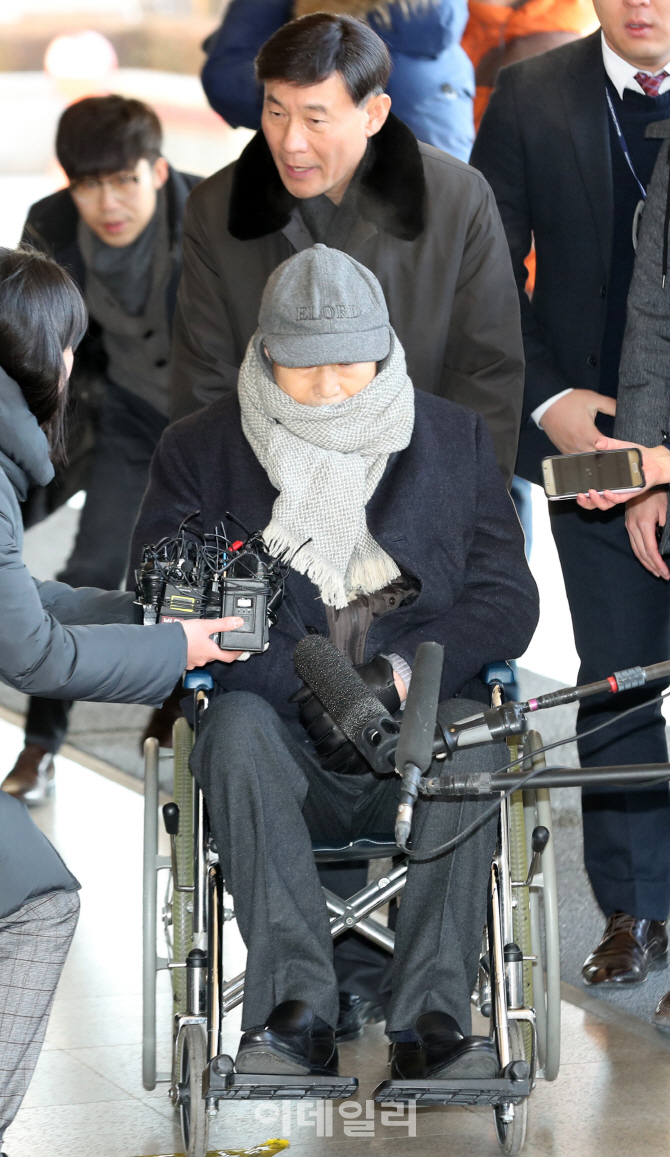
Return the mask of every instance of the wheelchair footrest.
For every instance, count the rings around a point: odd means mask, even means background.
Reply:
[[[239,1074],[232,1071],[232,1060],[227,1057],[218,1057],[210,1062],[204,1074],[203,1096],[218,1100],[275,1099],[346,1099],[355,1094],[358,1088],[358,1080],[353,1077],[302,1075]]]
[[[530,1095],[530,1079],[514,1080],[504,1077],[484,1080],[472,1079],[459,1079],[387,1080],[378,1085],[373,1094],[374,1100],[379,1103],[409,1102],[419,1105],[484,1105],[493,1106],[505,1103],[518,1104]]]

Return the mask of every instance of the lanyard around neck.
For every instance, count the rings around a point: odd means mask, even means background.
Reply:
[[[613,124],[615,128],[621,149],[631,172],[639,188],[642,200],[646,201],[647,194],[645,189],[638,177],[633,164],[627,144],[612,101],[608,87],[606,86],[605,91],[609,109]]]

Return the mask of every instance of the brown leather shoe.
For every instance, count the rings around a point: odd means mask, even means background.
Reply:
[[[180,705],[180,700],[184,698],[186,694],[180,682],[160,708],[154,709],[141,739],[140,748],[142,752],[146,738],[158,738],[159,747],[171,749],[173,747],[172,730],[175,721],[183,715]]]
[[[53,789],[55,772],[53,754],[37,744],[31,743],[25,745],[12,770],[1,785],[2,790],[30,806],[35,806],[45,803],[49,792]]]
[[[640,983],[645,980],[650,969],[655,966],[665,967],[665,961],[668,945],[668,936],[663,922],[646,919],[637,919],[622,912],[615,912],[608,919],[603,936],[598,946],[587,958],[582,968],[583,982],[588,985]]]
[[[670,1030],[670,992],[667,992],[660,1000],[656,1008],[652,1021],[657,1027]]]

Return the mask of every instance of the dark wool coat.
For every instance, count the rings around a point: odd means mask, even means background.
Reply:
[[[384,291],[392,324],[405,351],[409,375],[416,387],[470,407],[485,416],[503,474],[510,483],[516,454],[523,389],[523,358],[518,301],[507,242],[493,195],[481,175],[454,158],[418,141],[406,126],[391,114],[381,131],[370,139],[370,164],[362,178],[358,201],[359,215],[343,249],[375,274]],[[299,203],[285,190],[263,134],[259,131],[235,163],[199,184],[190,196],[184,220],[183,271],[175,314],[172,363],[172,416],[176,418],[236,388],[238,371],[257,323],[261,298],[268,277],[280,263],[313,243],[297,207]]]
[[[524,408],[516,473],[541,484],[541,459],[557,449],[529,415],[543,402],[569,387],[601,392],[601,362],[610,290],[617,271],[612,266],[614,195],[610,128],[600,30],[591,35],[502,69],[476,139],[470,162],[489,180],[496,197],[508,239],[519,293],[526,364]],[[524,263],[534,240],[537,256],[537,274],[531,301],[525,292],[527,273]],[[608,434],[612,427],[600,416],[598,424]]]
[[[451,698],[476,676],[485,662],[518,657],[529,643],[538,619],[538,594],[525,559],[523,537],[515,511],[496,465],[491,440],[482,417],[460,406],[417,391],[415,428],[409,446],[390,458],[385,472],[367,507],[367,524],[373,537],[420,585],[419,597],[374,621],[367,637],[365,660],[382,650],[399,654],[412,665],[418,643],[435,639],[446,648],[441,697]],[[228,510],[253,531],[268,526],[276,492],[242,432],[238,396],[230,395],[167,428],[157,449],[131,549],[131,566],[139,565],[143,545],[156,543],[164,535],[173,536],[184,516],[201,511],[193,525],[209,532]],[[210,665],[216,682],[225,690],[249,690],[263,697],[300,734],[296,707],[286,701],[299,684],[292,662],[294,646],[310,629],[328,635],[327,617],[317,589],[307,577],[291,570],[278,623],[271,629],[269,650],[244,662]]]

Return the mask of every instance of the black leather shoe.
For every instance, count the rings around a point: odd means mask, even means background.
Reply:
[[[596,948],[587,958],[582,968],[582,974],[585,985],[623,984],[641,983],[645,980],[650,969],[665,957],[668,949],[668,936],[664,923],[647,919],[637,919],[622,912],[615,912],[608,919],[602,939]]]
[[[357,995],[340,992],[339,997],[339,1017],[335,1032],[335,1039],[338,1044],[347,1041],[358,1039],[362,1036],[365,1026],[369,1023],[378,1023],[384,1019],[384,1011],[381,1005]]]
[[[305,1074],[338,1075],[338,1053],[333,1029],[317,1018],[308,1004],[300,1000],[289,1000],[281,1003],[271,1013],[265,1025],[247,1031],[242,1035],[235,1063],[237,1073],[298,1075]]]
[[[394,1042],[391,1051],[391,1068],[392,1080],[413,1080],[446,1078],[461,1079],[491,1079],[498,1076],[500,1067],[495,1044],[488,1038],[463,1035],[455,1019],[442,1011],[430,1011],[419,1016],[414,1026],[418,1039],[411,1042]]]

